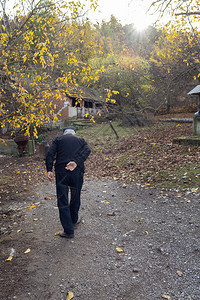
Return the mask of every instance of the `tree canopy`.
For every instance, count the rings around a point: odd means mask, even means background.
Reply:
[[[104,21],[100,24],[92,24],[84,14],[87,9],[95,9],[97,4],[95,0],[86,0],[82,5],[80,1],[62,1],[39,0],[30,2],[26,0],[18,2],[12,10],[6,9],[6,0],[1,0],[0,45],[0,79],[1,83],[0,94],[1,98],[0,111],[0,127],[8,126],[14,134],[18,129],[25,134],[37,137],[37,129],[47,123],[56,121],[55,107],[52,103],[52,97],[62,100],[72,93],[77,96],[77,101],[81,101],[81,88],[87,87],[94,88],[105,97],[106,101],[117,103],[118,115],[129,113],[137,114],[146,110],[155,112],[159,108],[176,100],[181,91],[185,91],[187,82],[200,79],[199,56],[199,30],[197,24],[199,17],[199,0],[190,1],[160,0],[154,1],[151,7],[163,17],[170,12],[170,18],[165,19],[167,23],[163,26],[150,26],[141,33],[137,32],[133,24],[122,25],[113,14],[108,22]]]
[[[81,71],[88,68],[84,62],[81,45],[84,44],[85,51],[95,52],[95,47],[91,45],[88,48],[85,43],[84,31],[79,31],[79,19],[83,13],[84,8],[78,0],[77,2],[40,0],[29,3],[29,1],[20,1],[15,5],[12,16],[7,14],[5,8],[6,0],[2,0],[2,11],[0,27],[0,66],[2,82],[1,83],[1,103],[0,110],[1,118],[0,123],[1,127],[8,125],[12,131],[19,129],[26,135],[30,135],[37,136],[37,128],[50,120],[55,121],[57,117],[54,113],[54,109],[50,103],[48,104],[45,100],[52,97],[52,90],[56,96],[62,100],[62,95],[69,91],[71,87],[76,85],[76,78]],[[88,0],[90,7],[95,7],[95,1]],[[84,75],[89,77],[89,69]]]

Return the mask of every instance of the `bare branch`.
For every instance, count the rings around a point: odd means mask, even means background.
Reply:
[[[200,15],[200,12],[196,11],[197,12],[188,12],[178,13],[174,14],[177,16],[184,15],[188,16],[195,15]]]

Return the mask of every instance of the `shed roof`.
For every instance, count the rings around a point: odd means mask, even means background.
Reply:
[[[68,91],[67,96],[74,98],[81,98],[86,101],[91,102],[102,103],[104,98],[103,97],[97,90],[90,88],[79,86],[71,85],[71,86],[69,85],[70,89],[71,88],[69,92]]]
[[[196,95],[200,94],[200,85],[197,85],[196,87],[189,92],[188,91],[188,95]]]

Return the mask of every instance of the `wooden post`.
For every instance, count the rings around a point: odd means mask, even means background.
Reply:
[[[110,120],[109,124],[111,128],[115,134],[117,139],[119,139],[119,137],[116,131],[113,126],[111,121]]]

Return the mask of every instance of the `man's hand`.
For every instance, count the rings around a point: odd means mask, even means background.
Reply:
[[[77,166],[76,162],[72,161],[71,161],[66,165],[65,169],[70,170],[68,171],[73,171]]]
[[[54,178],[53,172],[49,171],[47,174],[48,178],[51,182],[55,179]]]

